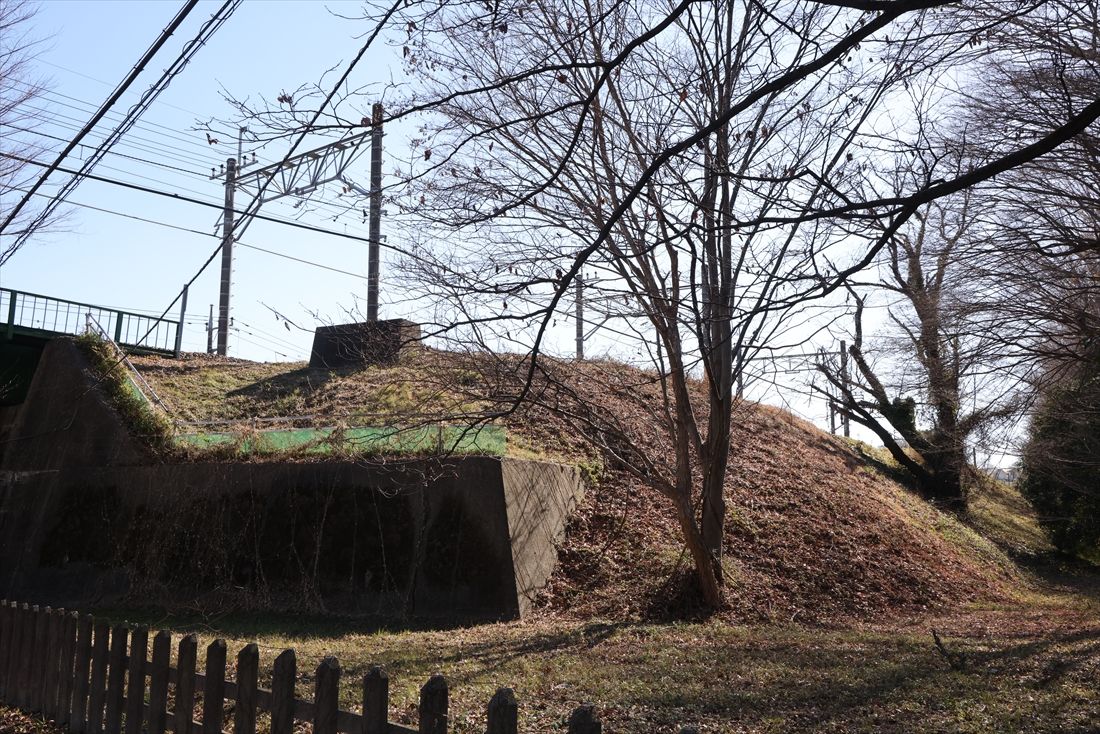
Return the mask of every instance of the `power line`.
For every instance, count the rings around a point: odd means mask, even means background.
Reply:
[[[195,204],[209,208],[221,210],[223,206],[182,195],[155,189],[134,183],[116,180],[94,174],[87,174],[86,178],[187,203]],[[369,243],[369,238],[334,231],[301,222],[291,221],[257,213],[251,216],[257,219],[312,232],[324,234],[359,242]],[[43,167],[49,165],[44,163],[12,154],[0,152],[0,156],[26,163]],[[381,243],[383,248],[410,257],[416,257],[414,253],[388,243]],[[71,174],[71,170],[58,166],[56,170]],[[245,211],[235,210],[235,214],[245,214]]]
[[[194,158],[191,154],[176,147],[165,145],[158,141],[132,135],[122,144],[147,152],[172,158],[185,163],[194,163],[204,168],[210,163],[208,158]],[[335,220],[354,211],[358,213],[361,208],[358,204],[343,204],[325,201],[309,200],[309,208],[315,210],[320,215]],[[31,116],[48,123],[73,130],[77,129],[77,125],[64,123],[58,120],[71,120],[79,123],[77,119],[56,113],[49,109],[27,106],[40,114]],[[285,200],[276,200],[275,203],[296,211],[306,201],[301,199],[293,204]],[[184,170],[180,171],[204,180],[209,178],[208,174]],[[361,227],[344,223],[345,228],[360,232],[367,232]],[[168,168],[168,164],[160,164],[140,158],[143,162]],[[135,145],[134,140],[147,141],[149,145]],[[193,189],[184,189],[200,195],[206,195]],[[205,149],[207,146],[194,143]],[[36,133],[53,137],[45,133]],[[173,151],[180,153],[174,156]],[[38,131],[28,131],[34,133]]]
[[[80,183],[84,175],[90,172],[106,154],[131,128],[152,103],[184,69],[196,53],[233,13],[243,0],[227,0],[200,29],[197,35],[187,43],[172,63],[128,111],[122,121],[104,139],[84,162],[78,173],[72,176],[53,197],[14,244],[12,248],[18,248],[42,222],[46,221],[50,215]],[[189,0],[187,4],[178,17],[180,24],[198,1]],[[80,140],[74,140],[57,161],[62,160]],[[81,131],[79,137],[83,137],[90,128]],[[94,126],[100,115],[88,125]]]
[[[142,134],[132,133],[129,139],[159,145],[183,155],[200,155],[199,151],[206,152],[210,146],[208,142],[172,133],[172,129],[162,125],[156,126],[169,132],[163,132],[140,124],[135,126]],[[83,125],[86,114],[96,108],[91,103],[50,90],[41,91],[41,99],[33,100],[47,107],[31,107],[34,111],[45,113],[68,120],[74,120],[78,125]],[[118,123],[122,116],[112,116],[108,115],[105,119],[113,123]],[[57,112],[58,107],[81,117],[75,117]],[[58,100],[53,97],[77,101],[80,105]],[[195,147],[195,151],[185,150],[185,144]],[[151,135],[153,138],[145,138],[144,134]]]
[[[136,150],[166,157],[185,164],[195,165],[204,168],[208,165],[210,158],[202,157],[153,139],[146,138],[132,133],[122,144]],[[47,107],[38,107],[28,104],[24,107],[34,112],[29,117],[65,130],[78,130],[80,122],[77,118],[69,116]]]
[[[141,222],[206,237],[218,237],[218,235],[186,227],[93,205],[69,200],[68,204]],[[367,279],[364,275],[355,273],[265,248],[240,242],[239,246],[321,269],[352,277],[361,280]],[[36,196],[49,196],[37,192]],[[25,191],[25,189],[13,189],[20,191]]]
[[[401,0],[396,0],[384,14],[357,53],[316,110],[280,163],[285,166],[289,162],[339,90],[345,83],[355,68],[381,32],[390,18],[400,8]],[[264,196],[274,177],[266,179],[259,187],[255,197],[250,204],[241,220],[240,232],[231,232],[230,237],[243,235],[253,218],[260,218],[258,211]],[[367,244],[373,244],[373,240],[366,238]]]
[[[0,233],[7,228],[30,199],[33,194],[39,189],[52,172],[59,169],[61,163],[64,159],[96,125],[136,79],[148,63],[182,23],[197,4],[199,0],[187,0],[184,6],[177,14],[168,27],[163,30],[154,43],[145,53],[123,81],[108,98],[93,117],[71,141],[55,160],[11,211],[0,227]],[[0,253],[0,263],[7,259],[4,253]],[[9,252],[13,255],[15,247]],[[17,244],[25,238],[21,237]]]
[[[107,151],[112,155],[178,172],[189,174],[198,177],[206,178],[205,174],[199,172],[165,163],[150,160],[136,156],[129,155],[115,150]],[[44,132],[21,127],[16,125],[8,125],[5,127],[67,143],[67,139]]]
[[[283,338],[275,334],[273,334],[253,325],[237,319],[237,323],[256,332],[259,335],[263,335],[274,344],[281,345],[285,348],[299,349],[299,345]]]
[[[354,211],[358,213],[361,207],[356,204],[342,204],[323,201],[309,200],[309,209],[315,210],[319,215],[335,220]],[[210,179],[208,174],[180,168],[135,156],[130,156],[111,150],[112,154],[130,158],[138,161],[187,174],[204,181]],[[148,146],[136,145],[132,142],[136,135],[123,143],[134,148],[159,155],[166,155],[161,151]],[[286,200],[276,200],[275,203],[294,210],[300,215],[299,208],[305,201],[300,199],[295,205]],[[75,125],[67,125],[58,122],[56,118],[40,116],[31,116],[49,123],[75,130]],[[62,138],[25,128],[15,128],[23,131],[45,136],[57,140]],[[353,231],[366,233],[367,231],[360,226],[344,224],[344,227]],[[205,197],[207,193],[184,187],[177,187]],[[198,160],[198,165],[204,167],[209,163],[209,159]],[[176,160],[188,163],[192,161],[175,156]],[[35,109],[46,114],[50,111],[39,108]],[[163,181],[157,181],[167,186],[171,185]],[[156,141],[152,141],[152,145],[160,145]],[[114,168],[120,172],[127,172],[120,169]],[[156,180],[146,176],[150,180]]]
[[[138,126],[148,130],[152,127],[158,127],[171,133],[170,137],[175,137],[184,142],[196,145],[201,148],[206,149],[202,143],[197,142],[190,138],[179,136],[178,131],[174,128],[151,121],[139,121]],[[43,59],[37,59],[35,63],[42,63],[95,82],[105,86],[111,86],[108,82]],[[65,98],[94,108],[94,104],[51,90],[46,90],[45,94]],[[194,111],[166,102],[160,102],[161,105],[184,112],[193,117],[199,117]]]
[[[231,326],[231,330],[237,333],[237,338],[243,341],[271,352],[282,357],[289,357],[289,354],[276,350],[270,343],[266,344],[262,344],[244,337],[240,334],[247,334],[263,341],[262,337],[236,326]]]

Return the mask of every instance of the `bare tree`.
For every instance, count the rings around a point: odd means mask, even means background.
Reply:
[[[1005,321],[988,294],[997,281],[982,276],[980,264],[984,259],[983,236],[970,191],[936,202],[915,213],[911,227],[891,238],[884,252],[880,279],[863,288],[854,283],[849,289],[855,305],[853,338],[845,358],[828,360],[819,367],[829,385],[828,393],[836,411],[873,431],[894,458],[914,476],[926,497],[956,508],[965,508],[970,464],[967,454],[975,433],[1016,415],[1026,383],[1021,379],[1019,350],[1010,348],[1013,325]],[[889,322],[879,350],[869,346],[863,332],[867,296],[882,293],[889,299]],[[850,360],[853,375],[844,371]]]
[[[758,86],[783,63],[795,67],[816,52],[810,41],[835,22],[835,10],[821,8],[808,13],[732,4],[692,6],[676,20],[663,47],[638,51],[605,80],[598,71],[562,73],[495,90],[490,106],[472,97],[441,104],[420,145],[428,162],[441,153],[446,162],[421,172],[406,195],[409,212],[455,229],[480,219],[471,202],[504,201],[519,181],[543,182],[508,227],[481,227],[477,250],[458,259],[454,252],[426,243],[411,267],[428,296],[452,295],[453,313],[463,314],[476,333],[529,319],[549,303],[576,262],[576,250],[592,232],[609,231],[602,248],[587,258],[585,292],[607,315],[655,340],[646,357],[659,390],[649,418],[667,436],[667,458],[645,456],[643,440],[624,425],[608,425],[614,416],[591,391],[559,411],[584,426],[613,461],[666,495],[678,520],[706,601],[721,604],[725,490],[737,378],[751,353],[769,344],[806,305],[793,296],[801,284],[820,278],[826,242],[809,248],[810,226],[739,225],[846,189],[796,177],[794,171],[813,167],[829,176],[850,163],[848,147],[889,82],[852,72],[840,90],[813,80],[761,98],[741,125],[727,125],[674,158],[648,181],[638,204],[613,221],[611,217],[659,151],[728,111],[737,89]],[[629,4],[533,3],[522,21],[509,23],[506,39],[491,44],[496,55],[479,53],[487,44],[483,33],[449,33],[445,44],[415,45],[410,53],[417,68],[446,69],[446,75],[425,74],[431,81],[447,85],[454,74],[484,87],[512,73],[515,59],[546,58],[551,65],[577,70],[588,59],[609,59],[619,38],[645,33],[644,12]],[[590,123],[582,129],[539,117],[546,108],[568,109],[589,98]],[[789,59],[779,60],[768,26],[795,28]],[[569,376],[543,369],[538,376],[565,384]],[[459,149],[476,140],[460,159],[446,152]],[[434,326],[444,332],[456,325],[453,319]]]
[[[4,131],[0,138],[0,164],[0,221],[6,220],[8,208],[21,199],[21,193],[37,176],[39,171],[23,161],[35,158],[42,148],[22,134],[39,125],[38,112],[30,103],[41,98],[45,88],[35,75],[32,64],[38,42],[31,33],[30,22],[34,14],[34,6],[24,0],[0,0],[0,130]],[[31,206],[19,215],[4,233],[5,242],[0,244],[0,265],[7,261],[15,251],[16,243],[25,230],[37,217],[40,206]],[[49,226],[50,222],[44,222],[39,228]]]
[[[794,328],[814,304],[827,302],[897,239],[921,208],[1041,156],[1078,134],[1100,115],[1100,101],[1067,112],[1053,129],[963,169],[937,164],[890,195],[868,195],[860,183],[869,158],[903,150],[911,131],[880,119],[911,82],[973,59],[975,38],[1034,11],[1040,3],[995,1],[960,6],[928,0],[767,3],[705,2],[577,2],[396,3],[368,16],[375,30],[387,28],[414,79],[405,96],[389,103],[388,125],[417,116],[420,126],[390,197],[415,242],[409,270],[440,310],[429,332],[456,347],[487,351],[507,342],[524,358],[500,360],[515,376],[515,389],[502,389],[481,418],[501,418],[532,400],[558,406],[590,431],[607,454],[666,494],[679,521],[705,598],[712,606],[722,603],[721,539],[725,524],[723,499],[736,378],[749,354],[782,338],[797,342],[813,328]],[[587,268],[586,286],[619,328],[655,337],[653,381],[661,398],[648,404],[653,425],[669,437],[667,456],[647,454],[648,443],[613,429],[598,403],[598,392],[576,390],[565,408],[547,385],[565,382],[543,356],[551,330]],[[263,108],[235,106],[271,140],[297,128],[317,94]],[[329,133],[355,127],[366,116],[349,94],[343,104],[353,110],[322,115],[316,129]]]
[[[981,206],[990,236],[982,263],[984,276],[1002,283],[997,298],[1003,316],[1017,325],[1017,341],[1042,369],[1036,377],[1041,382],[1057,378],[1060,364],[1072,371],[1077,360],[1090,358],[1090,343],[1100,331],[1100,312],[1097,307],[1100,266],[1100,132],[1093,125],[1063,145],[983,185]],[[1058,124],[1058,120],[1100,98],[1100,10],[1093,4],[1057,0],[1046,4],[1039,18],[1021,18],[1002,28],[996,40],[999,51],[990,58],[987,80],[960,122],[964,134],[977,141],[970,151],[987,159],[1021,141],[1043,135]]]

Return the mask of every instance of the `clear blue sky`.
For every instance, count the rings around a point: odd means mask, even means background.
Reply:
[[[318,79],[327,68],[347,64],[358,50],[363,24],[334,16],[358,14],[359,2],[299,2],[288,0],[250,0],[244,3],[99,167],[95,173],[221,204],[224,189],[218,180],[209,180],[210,169],[236,154],[236,135],[227,130],[216,146],[208,145],[205,134],[194,130],[199,120],[230,117],[232,112],[220,95],[223,88],[240,97],[262,93],[270,98]],[[219,211],[85,180],[69,199],[206,233],[194,234],[75,206],[63,230],[35,238],[0,271],[0,284],[6,287],[138,311],[162,311],[218,245],[213,234]],[[38,4],[34,34],[44,39],[36,66],[49,91],[39,103],[41,122],[32,133],[20,133],[55,151],[75,134],[183,5],[175,0],[114,2],[47,0]],[[312,334],[287,330],[264,304],[311,330],[317,321],[345,321],[344,311],[365,295],[365,279],[308,266],[245,247],[235,248],[233,314],[237,328],[230,342],[230,354],[260,360],[302,359],[307,356]],[[241,241],[360,275],[366,273],[366,245],[314,234],[255,221]],[[222,2],[203,0],[114,110],[124,113]],[[217,303],[220,259],[215,261],[190,290],[184,349],[203,350],[209,305]],[[390,80],[391,66],[388,50],[363,59],[351,80],[358,85]],[[310,215],[305,221],[366,237],[362,218]],[[295,213],[289,201],[265,205],[264,213],[288,218]],[[384,287],[382,317],[409,316],[401,310],[412,306],[390,303]],[[103,122],[87,140],[96,141],[113,127]],[[366,182],[367,157],[363,155],[355,178]],[[69,159],[75,168],[81,159],[79,148]],[[265,155],[270,159],[284,152],[274,148]]]

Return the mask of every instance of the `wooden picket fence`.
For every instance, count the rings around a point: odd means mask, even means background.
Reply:
[[[224,640],[216,639],[207,647],[204,673],[197,670],[198,642],[194,634],[179,639],[176,666],[171,665],[172,634],[162,630],[153,637],[152,656],[148,658],[148,629],[110,624],[64,610],[0,601],[0,704],[43,715],[74,734],[163,734],[168,730],[181,734],[220,734],[224,726],[224,701],[232,702],[232,734],[256,734],[258,710],[270,713],[270,734],[294,734],[296,721],[310,722],[315,734],[448,734],[448,686],[444,677],[434,674],[420,690],[418,728],[388,722],[389,680],[383,669],[373,666],[363,679],[361,714],[339,709],[340,663],[328,656],[317,667],[313,701],[295,697],[297,665],[294,649],[285,650],[275,659],[270,691],[258,686],[259,651],[255,643],[245,645],[237,654],[235,679],[226,678],[227,648]],[[487,704],[486,734],[517,734],[518,706],[512,689],[500,688]],[[568,719],[568,734],[600,734],[603,727],[591,705],[576,708]],[[196,692],[201,692],[201,720],[194,721]],[[697,734],[693,728],[684,728],[680,734]]]

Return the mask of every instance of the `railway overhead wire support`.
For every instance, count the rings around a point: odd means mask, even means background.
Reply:
[[[235,159],[229,159],[226,166],[226,201],[223,221],[222,271],[219,310],[218,355],[226,356],[229,325],[232,243],[242,236],[263,203],[290,196],[304,199],[327,183],[340,182],[346,190],[369,197],[370,228],[368,258],[368,320],[377,320],[379,269],[381,195],[382,105],[374,104],[371,129],[243,174]],[[360,144],[371,139],[371,187],[367,192],[348,178],[347,169],[367,149]],[[252,198],[251,202],[240,218],[235,219],[234,192],[238,189]]]
[[[360,144],[371,136],[371,131],[366,131],[342,139],[258,169],[237,178],[237,186],[242,192],[251,196],[259,205],[288,196],[305,197],[325,184],[343,179],[349,166],[361,155],[364,149],[360,149]]]

